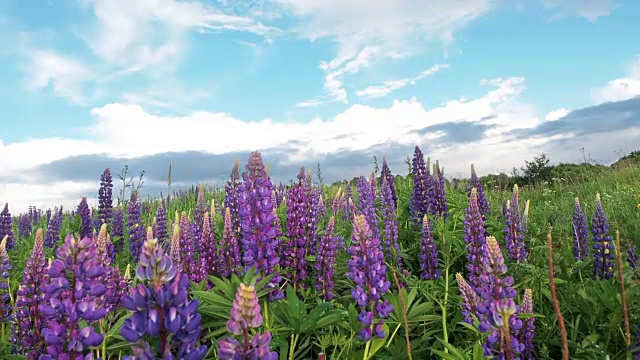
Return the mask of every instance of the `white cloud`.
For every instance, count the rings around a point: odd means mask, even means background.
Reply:
[[[83,94],[83,83],[87,82],[93,76],[91,71],[81,63],[52,51],[32,51],[28,54],[30,62],[26,70],[28,75],[27,88],[31,91],[38,91],[50,86],[56,95],[68,98],[75,103],[82,103],[86,100]]]
[[[565,116],[570,113],[570,111],[564,108],[559,108],[561,109],[557,109],[550,112],[545,116],[545,120],[548,121],[554,121],[559,119]]]
[[[600,103],[625,100],[640,96],[640,56],[637,56],[629,67],[629,72],[628,76],[611,80],[604,86],[592,92],[592,98],[595,103]]]
[[[418,81],[426,77],[434,74],[442,70],[448,68],[449,64],[437,64],[415,76],[396,80],[391,80],[385,81],[380,85],[369,86],[362,90],[357,91],[356,95],[363,97],[367,97],[374,98],[387,96],[389,94],[394,91],[402,88],[408,85],[413,85]]]
[[[543,5],[547,8],[556,9],[557,12],[554,17],[557,18],[565,16],[577,16],[586,18],[590,21],[594,21],[601,17],[608,16],[614,8],[618,6],[619,2],[616,0],[543,0]]]
[[[312,40],[327,38],[337,43],[337,54],[331,61],[321,63],[321,67],[325,72],[324,86],[327,100],[348,103],[348,97],[344,85],[345,77],[354,74],[380,60],[404,58],[413,55],[418,51],[424,51],[424,46],[415,46],[428,41],[439,41],[448,44],[454,41],[453,33],[493,7],[493,0],[462,0],[454,2],[445,0],[423,1],[419,2],[411,0],[378,0],[374,1],[358,0],[346,2],[335,0],[273,0],[301,20],[295,30],[304,37]]]
[[[97,22],[92,35],[84,37],[94,52],[109,63],[121,66],[124,72],[135,72],[155,66],[164,65],[173,66],[187,46],[188,31],[193,30],[203,32],[237,31],[252,33],[267,37],[277,34],[279,30],[265,25],[250,18],[228,14],[216,8],[193,1],[159,0],[84,0],[85,4],[91,7],[95,15]]]

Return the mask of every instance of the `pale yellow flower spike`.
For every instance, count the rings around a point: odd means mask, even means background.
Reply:
[[[529,215],[530,201],[529,198],[526,202],[524,214],[525,217],[528,217]]]
[[[152,227],[149,226],[147,229],[147,239],[148,241],[152,241],[154,238],[153,231]]]
[[[107,244],[107,224],[103,223],[100,228],[100,230],[96,241],[98,249],[98,252],[102,254],[106,254]],[[95,234],[95,230],[94,233]],[[95,239],[95,235],[94,236]]]
[[[0,258],[4,258],[8,257],[8,254],[6,248],[6,244],[8,240],[8,235],[5,235],[1,242],[0,243]]]
[[[210,220],[212,225],[215,224],[216,214],[216,206],[215,199],[212,199],[211,201],[210,216]]]
[[[127,266],[125,272],[123,276],[124,280],[128,282],[131,280],[131,268],[130,264],[127,264]]]
[[[43,233],[44,235],[43,230],[42,228],[38,228],[36,232],[36,234],[34,244],[34,249],[36,246],[43,247],[43,242],[44,238]]]

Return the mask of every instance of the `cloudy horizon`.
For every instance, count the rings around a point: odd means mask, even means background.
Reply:
[[[101,171],[109,167],[114,175],[127,163],[133,176],[145,169],[148,189],[153,194],[165,189],[168,167],[172,163],[174,184],[193,184],[226,180],[237,158],[242,169],[251,150],[261,151],[275,181],[294,179],[301,165],[315,172],[319,163],[326,183],[368,174],[373,168],[373,157],[386,158],[393,173],[407,174],[406,158],[417,144],[427,156],[440,161],[448,177],[467,177],[472,162],[479,174],[507,172],[544,151],[554,163],[582,161],[582,147],[596,162],[608,164],[640,145],[640,49],[635,41],[640,35],[632,15],[640,4],[629,1],[602,0],[593,2],[540,0],[530,4],[510,5],[498,0],[433,1],[423,5],[408,1],[352,1],[348,6],[338,1],[265,0],[254,2],[151,0],[138,1],[50,0],[37,11],[29,11],[17,0],[0,5],[0,61],[3,74],[0,141],[0,207],[8,201],[12,213],[25,212],[28,205],[75,207],[83,195],[95,206]]]

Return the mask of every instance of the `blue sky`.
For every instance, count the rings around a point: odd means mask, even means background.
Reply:
[[[601,162],[614,161],[617,152],[631,151],[639,139],[640,107],[635,101],[640,92],[640,28],[634,15],[640,13],[640,2],[627,0],[475,0],[418,2],[410,0],[341,1],[301,0],[204,1],[190,0],[51,0],[36,2],[7,0],[0,3],[0,129],[0,164],[8,171],[0,177],[0,200],[19,207],[75,203],[80,195],[94,198],[100,170],[94,163],[118,169],[128,162],[148,171],[150,189],[162,187],[165,163],[179,158],[174,179],[186,183],[218,180],[228,173],[235,157],[243,158],[249,150],[258,149],[273,156],[265,160],[280,167],[283,181],[296,175],[295,167],[321,164],[330,180],[369,173],[373,155],[386,156],[399,172],[406,172],[402,160],[419,144],[425,153],[441,160],[450,176],[465,176],[472,161],[480,173],[508,170],[541,151],[549,153],[553,161],[579,161],[582,146]],[[196,170],[194,162],[212,163],[209,174]],[[621,118],[614,127],[601,127],[613,115]]]

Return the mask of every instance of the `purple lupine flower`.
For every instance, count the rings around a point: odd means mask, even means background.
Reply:
[[[529,227],[529,213],[530,205],[530,201],[529,198],[526,202],[524,211],[523,212],[521,221],[522,225],[521,224],[523,233],[528,233]]]
[[[594,266],[593,270],[594,278],[607,279],[611,278],[613,275],[613,268],[614,250],[612,242],[612,237],[608,234],[609,230],[609,224],[601,200],[599,192],[596,197],[596,209],[592,221],[593,248],[594,252]]]
[[[107,224],[103,224],[100,229],[96,241],[97,263],[104,267],[104,274],[98,278],[99,282],[105,286],[106,290],[104,294],[97,302],[105,309],[107,315],[116,311],[120,305],[122,297],[126,294],[126,286],[121,286],[123,279],[119,269],[111,266],[111,257],[112,249],[110,249],[113,245],[107,232]]]
[[[26,214],[22,214],[19,216],[18,227],[18,234],[19,238],[26,238],[30,237],[32,230],[32,221],[30,217]]]
[[[193,212],[194,221],[200,229],[204,220],[204,214],[208,211],[205,196],[205,189],[204,184],[200,184],[198,187],[196,206]]]
[[[274,274],[268,286],[274,289],[270,294],[270,300],[280,299],[285,296],[279,288],[281,278],[277,269],[280,259],[276,251],[279,246],[279,240],[276,233],[276,217],[273,212],[274,204],[272,193],[272,184],[267,175],[260,152],[255,151],[251,153],[246,167],[247,171],[242,174],[244,181],[239,188],[239,213],[241,221],[242,235],[243,262],[245,266],[245,271],[254,266],[264,276]]]
[[[205,356],[207,351],[207,345],[197,346],[197,342],[200,337],[201,327],[201,317],[198,312],[199,302],[188,298],[189,278],[177,269],[158,243],[156,239],[146,240],[143,245],[136,273],[139,282],[136,288],[123,298],[122,303],[123,307],[133,313],[130,317],[126,319],[120,331],[123,338],[131,343],[137,343],[132,346],[134,354],[146,353],[147,357],[152,354],[154,360],[157,356],[149,345],[150,341],[157,343],[157,350],[162,358],[202,360]],[[139,355],[124,357],[133,360]]]
[[[23,277],[22,281],[16,295],[14,319],[13,320],[10,340],[15,348],[16,352],[27,356],[28,359],[36,359],[40,354],[44,353],[44,347],[43,338],[41,332],[43,325],[43,315],[40,309],[40,305],[47,301],[46,293],[43,290],[46,278],[46,265],[43,250],[43,233],[42,229],[38,229],[36,233],[33,250],[25,265]]]
[[[508,298],[504,298],[497,300],[493,300],[490,304],[487,316],[488,322],[492,327],[493,334],[488,337],[490,338],[495,337],[501,339],[509,337],[509,340],[500,340],[500,348],[498,349],[497,358],[502,359],[506,358],[511,359],[515,358],[524,351],[524,345],[519,342],[518,338],[510,334],[521,332],[522,326],[522,320],[517,318],[518,311],[518,307],[512,299]]]
[[[224,277],[228,277],[231,273],[239,273],[239,268],[241,267],[238,240],[236,236],[236,233],[233,228],[230,208],[226,208],[225,211],[223,236],[219,248],[219,256],[218,261],[219,265],[218,270],[218,274]]]
[[[343,210],[345,206],[345,199],[346,201],[345,195],[343,192],[342,187],[340,187],[333,198],[331,204],[331,214],[335,216],[336,215],[337,215],[339,211]]]
[[[91,212],[88,205],[86,197],[83,197],[77,208],[76,214],[80,217],[81,221],[80,237],[82,238],[92,236],[93,231],[93,227],[91,215]]]
[[[46,222],[47,228],[51,219],[52,211],[51,209],[47,209],[45,213],[46,218]]]
[[[473,287],[479,286],[479,279],[480,275],[483,271],[483,260],[486,246],[485,233],[486,229],[480,209],[477,189],[473,188],[470,194],[469,204],[465,214],[464,229],[465,236],[464,237],[467,246],[466,250],[467,254],[467,268],[469,281]]]
[[[480,299],[476,291],[464,278],[461,273],[457,273],[456,276],[458,287],[462,300],[461,305],[461,313],[463,317],[463,321],[467,323],[472,325],[474,321],[473,316],[477,318],[481,317],[477,312],[477,307],[480,301]]]
[[[508,258],[512,261],[519,263],[526,260],[528,253],[525,244],[519,204],[519,190],[517,184],[514,184],[512,199],[509,204],[505,221],[505,227],[504,231],[505,237],[505,241],[508,252]]]
[[[321,187],[315,190],[315,195],[317,198],[317,209],[318,219],[326,219],[326,209],[327,211],[326,205]]]
[[[358,212],[363,214],[375,238],[380,239],[380,232],[377,214],[376,215],[375,203],[376,195],[371,186],[370,182],[362,176],[358,180],[357,184],[358,196]]]
[[[285,198],[286,189],[286,185],[281,182],[280,182],[276,188],[274,189],[275,193],[275,195],[276,207],[280,207]]]
[[[195,279],[197,277],[196,272],[197,268],[196,249],[196,236],[198,235],[193,228],[198,226],[194,223],[190,222],[185,211],[183,211],[180,220],[180,246],[182,271],[191,279]]]
[[[388,255],[389,259],[398,266],[398,269],[402,269],[402,260],[400,256],[400,248],[398,242],[398,223],[396,215],[396,207],[393,196],[394,190],[387,176],[383,176],[382,179],[381,189],[382,207],[382,217],[384,225],[384,229],[385,251]],[[384,161],[382,173],[385,173],[384,166],[385,162]]]
[[[535,360],[534,347],[532,342],[535,334],[535,317],[531,317],[523,321],[523,325],[518,334],[518,342],[525,347],[520,357],[524,360]],[[525,289],[525,293],[519,311],[520,314],[533,314],[533,304],[532,289]]]
[[[505,199],[503,199],[502,208],[502,212],[503,218],[507,219],[506,218],[508,214],[509,208],[509,200]]]
[[[514,300],[517,294],[513,286],[514,281],[512,277],[508,276],[502,276],[508,271],[499,245],[495,237],[489,235],[486,239],[484,270],[479,279],[480,284],[476,290],[481,300],[476,308],[477,312],[480,316],[480,324],[478,328],[481,332],[490,332],[489,336],[483,346],[485,355],[490,356],[494,355],[494,347],[498,343],[500,338],[498,329],[495,329],[492,323],[491,308],[494,301],[499,301],[505,299]],[[516,333],[522,326],[522,321],[516,318],[511,325],[511,330]],[[517,338],[511,335],[511,342],[515,351],[520,348]]]
[[[8,323],[10,319],[12,309],[11,304],[11,297],[9,291],[9,278],[12,268],[6,248],[8,237],[6,234],[0,243],[0,277],[2,278],[0,281],[0,323]]]
[[[380,181],[381,187],[385,180],[386,180],[389,185],[390,189],[391,197],[393,202],[394,210],[397,209],[397,202],[398,202],[395,185],[395,180],[386,161],[386,157],[383,157],[383,161],[381,173],[381,179]]]
[[[304,167],[301,167],[300,171],[297,177],[299,182],[295,184],[289,189],[287,200],[287,215],[286,230],[285,234],[288,240],[283,246],[283,252],[282,267],[291,272],[291,282],[295,290],[302,285],[306,277],[306,254],[309,231],[308,225],[310,221],[309,203],[307,199],[307,192],[304,184],[305,176]]]
[[[355,204],[353,200],[353,193],[351,183],[347,181],[346,185],[343,215],[345,221],[352,221],[352,216],[354,212],[355,206]]]
[[[215,238],[215,235],[212,231],[209,212],[204,214],[202,232],[202,250],[200,253],[200,269],[197,278],[193,280],[198,283],[205,279],[206,281],[208,275],[212,275],[218,273],[218,250]]]
[[[241,184],[240,180],[239,169],[239,164],[237,160],[236,160],[230,176],[230,180],[225,184],[225,192],[224,207],[230,209],[231,215],[231,220],[234,232],[236,237],[239,238],[241,237],[241,226],[239,214],[239,205],[238,200],[239,192],[239,188]]]
[[[423,219],[422,234],[419,257],[420,261],[421,279],[426,280],[436,280],[440,278],[441,274],[439,267],[438,256],[438,250],[432,235],[431,232],[432,231],[430,222],[428,217],[426,214]]]
[[[637,249],[635,244],[632,244],[627,250],[627,261],[630,267],[635,271],[638,267],[638,258]]]
[[[251,339],[249,339],[249,330],[258,328],[262,325],[263,320],[257,295],[254,286],[241,283],[237,290],[236,294],[230,314],[230,318],[227,324],[227,330],[234,335],[242,337],[240,342],[231,336],[219,341],[218,355],[220,360],[256,359],[257,360],[277,360],[278,356],[277,352],[270,352],[270,345],[271,335],[268,331],[263,334],[255,333]]]
[[[111,222],[113,211],[113,198],[112,194],[113,182],[112,176],[109,168],[106,168],[101,176],[98,200],[99,199],[98,213],[98,217],[101,219],[102,223],[108,224],[109,228],[111,226]]]
[[[460,185],[460,180],[458,178],[454,178],[453,181],[453,186],[454,190],[458,190]]]
[[[424,160],[423,154],[418,146],[416,145],[412,162],[413,188],[410,197],[410,212],[413,223],[416,228],[420,228],[424,215],[428,213],[429,205],[428,189],[429,187],[429,170]]]
[[[47,348],[47,354],[39,359],[48,360],[67,358],[76,359],[92,353],[88,348],[99,346],[102,342],[105,335],[97,333],[91,324],[105,317],[106,311],[104,307],[97,304],[96,300],[106,293],[106,287],[102,282],[105,270],[98,260],[96,243],[93,237],[86,237],[81,240],[71,234],[66,237],[63,245],[56,250],[56,258],[52,263],[47,271],[50,280],[43,289],[49,297],[49,301],[41,305],[41,310],[47,317],[48,321],[42,332]]]
[[[586,216],[581,206],[578,198],[576,196],[575,201],[575,206],[573,214],[573,219],[572,223],[573,227],[573,235],[574,245],[573,249],[574,259],[577,261],[585,261],[585,260],[589,254],[588,233],[588,229]]]
[[[336,258],[337,244],[338,240],[336,236],[334,236],[335,220],[334,216],[331,216],[327,225],[325,232],[321,238],[315,266],[317,274],[317,281],[315,287],[325,301],[331,301],[334,297],[334,269]]]
[[[140,205],[137,194],[134,190],[131,194],[130,200],[127,207],[127,223],[129,238],[129,242],[130,252],[133,262],[136,263],[140,255],[141,248],[145,237],[144,231],[145,230],[140,218]]]
[[[113,212],[111,232],[114,241],[116,241],[114,245],[114,253],[111,260],[115,260],[115,254],[119,253],[124,247],[124,213],[121,207],[116,207]]]
[[[160,243],[162,247],[166,249],[169,238],[168,233],[167,216],[164,204],[164,200],[162,200],[159,205],[156,211],[156,217],[155,215],[156,223],[156,237]]]
[[[171,240],[170,249],[170,258],[174,266],[178,271],[182,272],[183,270],[181,250],[180,235],[180,226],[178,222],[174,223],[174,228]]]
[[[478,203],[481,213],[486,216],[490,214],[491,211],[489,202],[487,201],[483,185],[480,181],[477,175],[473,163],[471,166],[471,174],[470,185],[468,189],[469,194],[473,188],[476,188],[478,200]]]
[[[386,265],[384,265],[384,256],[380,247],[380,240],[374,236],[363,214],[356,214],[353,225],[353,242],[348,252],[351,257],[348,263],[348,272],[347,277],[355,283],[356,287],[352,291],[352,297],[357,303],[361,310],[357,318],[363,326],[358,336],[359,340],[369,341],[375,332],[376,337],[381,339],[385,337],[385,333],[382,329],[382,319],[386,318],[393,310],[393,305],[389,304],[387,300],[382,301],[381,296],[390,290],[390,283],[386,277]],[[374,324],[374,315],[379,317],[378,323]],[[375,308],[376,314],[372,313]]]
[[[5,203],[4,209],[0,214],[0,237],[5,238],[3,237],[8,236],[7,241],[7,250],[12,250],[15,246],[15,241],[12,229],[12,217],[9,211],[8,203]]]
[[[60,232],[63,220],[63,216],[62,209],[59,211],[56,209],[48,223],[47,229],[44,241],[44,246],[48,248],[53,248],[58,242],[60,238]]]
[[[92,227],[92,233],[99,230],[103,222],[102,222],[97,211],[94,211],[94,208],[90,208],[90,215]]]
[[[445,187],[444,169],[440,169],[437,160],[433,167],[433,175],[429,179],[429,192],[430,196],[429,207],[429,213],[434,215],[441,216],[446,219],[449,215],[448,204],[447,206]]]

